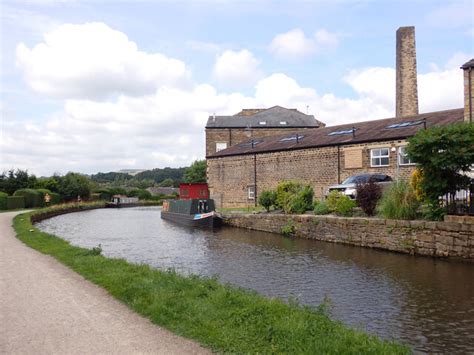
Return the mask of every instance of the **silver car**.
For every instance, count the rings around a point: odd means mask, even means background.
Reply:
[[[335,190],[340,192],[352,199],[356,199],[356,185],[359,183],[366,183],[370,180],[374,181],[378,184],[382,185],[382,189],[393,182],[392,178],[388,175],[382,174],[366,173],[368,174],[353,175],[345,180],[340,184],[329,186],[326,193],[326,197],[330,192]]]

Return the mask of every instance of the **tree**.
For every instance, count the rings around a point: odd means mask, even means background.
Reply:
[[[162,182],[158,184],[158,186],[163,187],[170,187],[174,186],[174,180],[170,178],[167,178],[162,181]]]
[[[206,160],[198,160],[194,162],[193,162],[191,166],[185,170],[184,177],[183,179],[185,183],[199,183],[206,182],[206,173],[207,167]]]
[[[70,172],[64,176],[60,178],[60,185],[59,192],[67,202],[76,199],[79,195],[82,199],[86,199],[90,196],[91,188],[90,181],[88,177],[77,173]]]
[[[258,198],[258,203],[265,208],[268,212],[270,211],[270,207],[275,204],[276,198],[276,192],[272,190],[267,190],[269,191],[263,191]]]
[[[15,171],[12,169],[7,172],[3,172],[0,176],[0,190],[12,195],[16,190],[20,189],[31,188],[35,188],[37,178],[33,175],[29,175],[27,170],[22,170],[18,169]]]
[[[419,166],[422,177],[420,186],[427,201],[433,210],[439,208],[439,197],[449,193],[453,194],[458,190],[465,188],[469,185],[470,179],[465,173],[469,171],[474,163],[474,124],[468,123],[462,123],[446,126],[436,126],[425,130],[421,130],[414,136],[408,140],[409,143],[406,150],[408,157],[416,162]]]
[[[382,190],[381,185],[376,183],[374,179],[369,179],[369,181],[365,183],[356,183],[356,199],[357,203],[368,216],[373,216],[378,202],[382,195]]]

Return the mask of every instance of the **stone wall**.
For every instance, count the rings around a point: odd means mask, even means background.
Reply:
[[[215,199],[217,207],[242,207],[254,205],[255,199],[248,199],[248,187],[256,185],[256,198],[263,191],[275,188],[281,180],[296,180],[309,185],[314,189],[316,198],[322,198],[328,186],[341,182],[351,175],[369,172],[386,174],[394,178],[399,177],[405,179],[409,178],[415,167],[414,165],[398,166],[397,161],[397,152],[391,152],[393,146],[398,152],[398,147],[406,145],[406,141],[389,141],[377,143],[345,145],[339,148],[337,146],[284,151],[251,155],[232,156],[207,159],[207,177],[211,198]],[[370,150],[374,148],[385,148],[390,148],[390,157],[389,166],[385,167],[371,167],[370,160]],[[254,169],[256,165],[256,175]]]
[[[374,218],[360,218],[354,217],[350,218],[329,216],[271,214],[229,214],[224,216],[224,223],[231,226],[275,233],[281,233],[283,226],[293,225],[295,232],[294,236],[304,238],[371,248],[383,249],[408,254],[462,259],[468,261],[474,261],[474,224],[446,222],[389,220]]]
[[[205,132],[206,134],[206,156],[216,153],[216,143],[227,143],[227,147],[246,141],[253,138],[258,138],[275,135],[283,135],[287,134],[290,135],[299,132],[303,132],[318,129],[317,127],[313,128],[296,128],[289,127],[285,128],[254,128],[249,130],[244,128],[206,128]]]

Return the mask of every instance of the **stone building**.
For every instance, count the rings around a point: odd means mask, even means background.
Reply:
[[[307,115],[295,109],[289,109],[277,106],[266,109],[245,109],[235,115],[229,116],[210,116],[207,122],[205,130],[206,134],[206,157],[219,151],[241,142],[249,139],[281,134],[290,133],[298,131],[310,131],[326,125],[315,119],[313,115]]]
[[[254,139],[238,144],[209,156],[207,160],[208,167],[207,176],[211,198],[215,200],[217,207],[238,207],[254,205],[260,192],[275,188],[280,180],[297,180],[314,188],[315,198],[322,198],[327,187],[332,184],[340,183],[349,176],[361,173],[383,173],[395,178],[409,178],[416,165],[406,157],[404,150],[408,138],[414,135],[418,130],[437,125],[445,125],[464,121],[464,109],[455,109],[403,117],[399,117],[321,128],[317,130]]]
[[[464,75],[464,121],[467,122],[473,123],[474,121],[473,107],[474,103],[474,76],[473,78],[474,70],[474,59],[472,59],[466,63],[460,68],[463,69]]]

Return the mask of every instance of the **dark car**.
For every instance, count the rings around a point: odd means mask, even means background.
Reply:
[[[356,199],[356,185],[359,183],[366,183],[370,180],[374,180],[377,184],[381,184],[383,188],[384,187],[392,183],[393,179],[389,176],[384,174],[366,173],[368,174],[353,175],[345,180],[340,184],[329,186],[326,193],[326,197],[330,192],[335,190],[340,192],[352,199]]]

